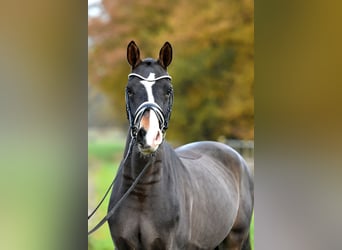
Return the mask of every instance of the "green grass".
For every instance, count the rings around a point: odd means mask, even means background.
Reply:
[[[108,143],[103,143],[98,142],[94,143],[88,143],[88,156],[90,164],[88,176],[89,182],[94,183],[94,188],[95,198],[93,199],[95,204],[91,205],[91,210],[97,205],[111,183],[116,174],[117,169],[122,158],[124,147],[124,142]],[[104,224],[100,229],[91,235],[88,239],[88,250],[113,250],[113,245],[109,230],[108,225]],[[106,215],[109,197],[109,194],[108,196],[100,208],[89,222],[89,229],[94,226]],[[254,213],[253,215],[250,230],[250,234],[252,249],[254,249]]]
[[[122,154],[124,150],[124,142],[108,143],[94,142],[96,143],[88,143],[88,157],[92,157],[105,162],[111,162],[114,156],[121,155],[123,155]]]
[[[124,141],[113,143],[89,142],[88,145],[88,158],[89,162],[88,179],[94,185],[93,190],[95,194],[90,210],[93,210],[101,199],[112,182],[115,176],[124,151]],[[112,250],[113,246],[107,222],[102,227],[88,238],[88,250]],[[110,193],[101,206],[92,218],[88,224],[89,225],[89,229],[94,227],[106,214]]]

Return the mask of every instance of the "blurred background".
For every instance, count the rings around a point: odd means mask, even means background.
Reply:
[[[123,123],[115,127],[126,127],[125,120],[113,115],[123,115],[123,89],[129,69],[124,56],[127,43],[134,38],[140,46],[144,56],[157,56],[160,47],[167,39],[174,45],[175,59],[169,69],[175,84],[175,106],[167,138],[175,146],[184,142],[176,132],[180,116],[187,120],[184,110],[189,109],[190,103],[203,113],[205,108],[192,100],[183,105],[181,99],[198,97],[183,90],[189,86],[199,92],[204,89],[209,94],[196,100],[208,103],[215,89],[198,88],[212,79],[210,86],[221,84],[227,87],[220,89],[227,99],[220,103],[239,102],[240,96],[231,95],[234,90],[225,85],[229,75],[231,86],[238,86],[239,79],[249,74],[232,75],[245,69],[245,64],[235,64],[246,57],[253,40],[240,39],[252,29],[252,3],[228,1],[204,3],[195,0],[190,4],[175,0],[163,13],[162,29],[159,24],[160,12],[153,10],[162,3],[149,4],[139,0],[139,6],[128,1],[113,0],[112,10],[117,9],[116,17],[111,17],[105,3],[60,0],[56,1],[33,0],[29,1],[4,1],[0,9],[0,102],[1,126],[0,133],[0,187],[1,202],[0,249],[36,250],[41,249],[113,249],[107,225],[88,240],[85,214],[94,208],[115,174],[116,167],[122,156],[121,132],[109,123],[87,136],[89,112],[96,106],[87,106],[88,100],[96,97],[108,106],[93,113],[98,115],[109,109],[113,114],[110,123]],[[254,157],[258,169],[255,173],[256,250],[304,250],[341,250],[342,212],[341,192],[342,106],[341,48],[342,40],[342,1],[317,1],[255,1],[255,84],[254,88],[255,106],[255,132],[254,137],[258,148]],[[216,49],[230,49],[236,52],[232,65],[223,64],[227,69],[221,77],[203,74],[214,61],[208,60],[221,53],[208,44],[211,38],[218,43]],[[192,136],[198,124],[191,122],[181,128],[185,136],[191,136],[196,140],[209,136],[202,132]],[[100,81],[90,80],[95,68],[98,75],[119,87],[105,93]],[[95,53],[102,51],[96,45],[104,44],[112,50],[94,62],[88,48]],[[245,139],[241,136],[233,136],[229,127],[222,133],[222,125],[213,137]],[[223,104],[213,112],[224,109],[226,113],[243,106]],[[110,79],[109,68],[125,75]],[[93,22],[101,24],[99,29],[87,32]],[[97,222],[105,213],[105,209],[88,224]],[[109,60],[112,54],[122,53],[118,60]],[[232,126],[239,129],[247,128],[228,122],[223,126]],[[191,77],[198,77],[196,84],[188,85],[193,82]],[[95,32],[104,35],[96,40]],[[117,92],[120,99],[111,98]],[[199,70],[200,64],[208,65]],[[97,63],[96,69],[90,62]]]
[[[173,45],[173,60],[167,71],[173,77],[174,94],[174,106],[166,138],[175,147],[189,142],[203,140],[212,140],[224,142],[238,150],[246,159],[249,165],[254,169],[254,6],[253,0],[242,0],[214,1],[198,0],[194,1],[176,0],[172,2],[145,0],[138,1],[116,0],[88,0],[88,169],[88,212],[90,213],[100,200],[113,179],[122,156],[128,126],[126,117],[124,91],[130,69],[126,59],[126,49],[129,42],[134,39],[140,48],[141,57],[157,57],[160,49],[166,40]],[[88,244],[88,249],[113,249],[107,224],[90,237]],[[89,223],[89,227],[95,225],[106,213],[107,201]]]

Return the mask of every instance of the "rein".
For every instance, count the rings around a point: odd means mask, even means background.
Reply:
[[[94,227],[89,231],[88,232],[88,236],[99,229],[114,213],[116,210],[127,197],[133,190],[138,183],[139,181],[145,173],[148,167],[152,163],[154,158],[154,154],[152,154],[150,159],[146,164],[143,169],[132,184],[131,186],[115,205],[110,210],[104,218]],[[100,206],[109,192],[109,191],[113,185],[115,179],[114,179],[104,196],[98,205],[94,210],[88,217],[88,221]],[[131,139],[130,145],[124,160],[120,164],[119,168],[123,165],[131,151],[131,149],[133,145],[134,138]]]
[[[97,210],[101,205],[111,189],[114,183],[116,178],[114,178],[111,184],[108,188],[105,194],[99,203],[96,207],[88,216],[88,220],[94,215]],[[122,165],[122,164],[126,162],[127,158],[130,153],[133,143],[132,144],[133,139],[132,141],[131,139],[129,147],[124,159],[120,164],[119,169]]]

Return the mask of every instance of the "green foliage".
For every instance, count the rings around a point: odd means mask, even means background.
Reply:
[[[130,68],[126,60],[126,46],[130,40],[135,40],[141,49],[142,57],[157,57],[160,48],[166,40],[170,41],[174,49],[174,57],[173,62],[169,68],[169,72],[172,76],[175,93],[175,103],[168,133],[170,139],[180,143],[197,140],[216,140],[221,136],[233,138],[254,139],[254,100],[253,96],[254,74],[254,6],[252,0],[207,1],[201,0],[192,1],[178,0],[173,2],[145,0],[139,1],[131,1],[119,0],[115,1],[103,0],[104,7],[110,21],[95,19],[89,21],[89,33],[94,42],[89,54],[89,75],[90,83],[98,87],[111,97],[115,111],[115,118],[123,125],[127,125],[124,101],[124,90]]]

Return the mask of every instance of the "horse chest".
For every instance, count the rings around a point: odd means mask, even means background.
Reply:
[[[128,248],[122,247],[117,249],[171,249],[174,233],[176,230],[179,219],[179,211],[178,206],[169,201],[160,202],[160,199],[153,199],[157,197],[145,197],[144,202],[140,202],[138,198],[133,196],[128,199],[126,204],[118,212],[112,224],[113,234],[116,244],[116,245],[129,246]]]

